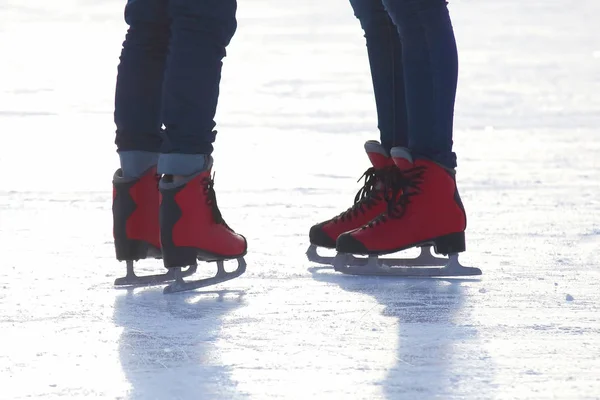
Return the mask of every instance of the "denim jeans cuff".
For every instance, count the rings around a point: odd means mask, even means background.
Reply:
[[[202,154],[192,154],[170,153],[165,154],[161,154],[158,160],[158,173],[161,174],[177,175],[182,176],[189,176],[205,170],[210,167],[210,156]]]
[[[159,158],[159,153],[143,151],[123,151],[118,153],[123,177],[126,178],[139,178],[149,169],[154,166],[156,166]]]

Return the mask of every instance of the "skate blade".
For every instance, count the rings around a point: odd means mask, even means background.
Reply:
[[[137,276],[134,270],[133,261],[127,261],[127,272],[125,277],[117,278],[114,283],[115,286],[151,286],[174,281],[176,278],[172,270],[162,274],[142,276]],[[191,265],[185,270],[181,272],[182,276],[186,277],[195,273],[197,269],[197,265]]]
[[[163,293],[168,294],[193,290],[214,285],[231,280],[240,276],[246,271],[246,263],[243,257],[237,258],[238,266],[234,272],[227,272],[224,267],[224,260],[217,261],[217,273],[214,277],[210,278],[193,281],[184,281],[183,279],[185,276],[179,268],[173,268],[172,271],[175,276],[175,281],[164,288]]]
[[[478,268],[462,266],[458,260],[458,254],[450,255],[448,259],[442,259],[434,257],[437,260],[445,260],[445,265],[440,267],[432,266],[421,266],[399,267],[388,259],[379,260],[377,256],[370,256],[363,265],[349,265],[347,261],[349,257],[349,254],[338,253],[334,265],[335,270],[342,273],[350,275],[377,276],[416,277],[451,277],[474,276],[482,275],[482,271]]]
[[[378,262],[381,266],[392,267],[419,267],[444,266],[449,262],[448,258],[437,257],[432,254],[431,250],[431,246],[423,246],[418,256],[414,258],[391,258],[379,259],[375,256],[364,257],[360,257],[350,254],[345,255],[346,260],[344,265],[358,267],[364,267],[372,263],[372,259],[378,260]],[[334,260],[334,266],[339,262]]]
[[[309,261],[319,264],[329,265],[333,265],[334,260],[335,256],[322,256],[318,254],[317,250],[317,246],[313,244],[311,244],[307,250],[306,255]]]
[[[431,246],[423,246],[421,249],[421,253],[415,258],[389,258],[381,261],[385,263],[385,265],[390,266],[421,267],[430,266],[444,266],[448,262],[448,258],[437,257],[432,254],[431,250]],[[306,253],[309,261],[320,264],[331,265],[335,265],[335,257],[320,256],[317,252],[317,247],[311,244]],[[350,254],[346,254],[345,265],[350,266],[366,266],[369,262],[369,257],[360,257]]]

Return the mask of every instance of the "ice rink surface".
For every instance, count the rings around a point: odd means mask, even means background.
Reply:
[[[460,72],[455,125],[455,148],[459,156],[458,183],[468,214],[467,249],[461,261],[484,270],[481,278],[466,280],[434,279],[389,279],[345,276],[305,260],[309,227],[349,207],[368,162],[361,146],[365,140],[378,138],[372,92],[362,32],[346,0],[240,0],[238,32],[228,50],[219,111],[215,163],[217,197],[227,223],[249,239],[248,270],[243,277],[208,290],[165,296],[161,287],[132,290],[114,289],[113,280],[124,273],[124,265],[116,262],[112,244],[111,177],[117,166],[112,109],[116,66],[124,34],[123,1],[61,0],[4,0],[0,6],[0,169],[3,174],[0,190],[0,398],[5,399],[370,399],[600,399],[600,79],[599,2],[590,0],[506,1],[458,0],[450,3],[460,54]],[[148,271],[162,269],[161,261],[147,261],[139,265]],[[212,274],[214,266],[204,266],[203,274]]]

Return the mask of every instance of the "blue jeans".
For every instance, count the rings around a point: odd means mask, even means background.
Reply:
[[[458,70],[458,57],[453,29],[445,0],[350,0],[355,14],[364,29],[377,109],[378,123],[382,145],[387,149],[397,146],[409,148],[413,153],[427,157],[449,168],[456,168],[456,154],[452,151],[453,139],[453,122]]]
[[[133,154],[144,153],[171,157],[167,165],[204,160],[199,155],[208,155],[212,153],[216,135],[214,118],[218,100],[222,66],[222,60],[226,54],[226,49],[237,28],[236,14],[237,0],[128,0],[125,10],[125,20],[129,27],[123,47],[118,68],[115,101],[116,146],[119,153]],[[201,168],[198,163],[182,170],[191,170]],[[165,173],[183,172],[176,169]]]

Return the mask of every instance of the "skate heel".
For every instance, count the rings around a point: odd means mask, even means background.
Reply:
[[[117,261],[136,261],[148,258],[160,258],[161,254],[160,250],[149,244],[140,240],[124,239],[120,238],[114,241]]]
[[[113,178],[113,201],[112,205],[113,221],[113,236],[117,261],[136,261],[148,258],[161,258],[158,218],[159,194],[156,185],[157,180],[156,169],[151,167],[142,177],[135,179],[123,178],[121,170],[117,170]]]
[[[450,254],[455,254],[466,251],[465,236],[465,232],[458,232],[439,237],[434,240],[434,249],[437,254],[449,255]]]
[[[197,249],[190,247],[185,247],[167,246],[163,248],[163,256],[164,266],[167,268],[176,268],[181,267],[181,268],[197,264]]]

